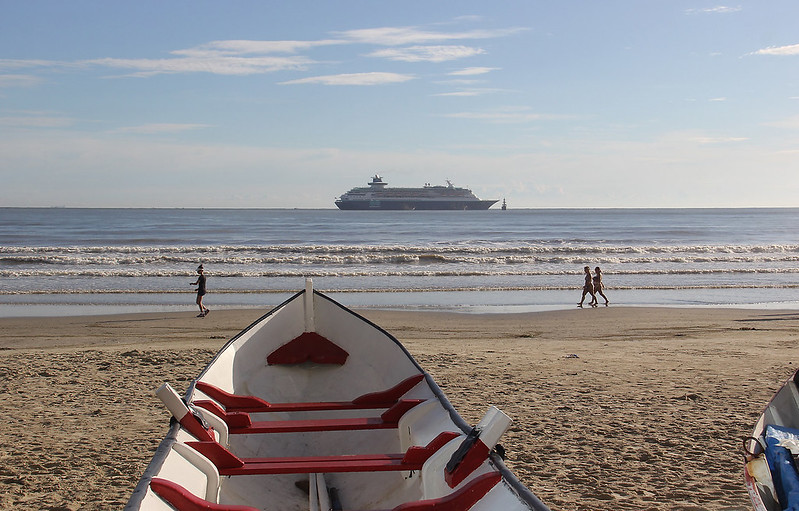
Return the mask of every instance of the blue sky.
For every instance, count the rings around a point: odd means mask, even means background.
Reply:
[[[153,207],[280,207],[331,208],[335,197],[379,173],[393,186],[453,183],[472,188],[480,198],[506,198],[510,207],[708,207],[799,206],[799,1],[783,0],[724,3],[659,0],[562,1],[262,1],[0,1],[0,206]]]

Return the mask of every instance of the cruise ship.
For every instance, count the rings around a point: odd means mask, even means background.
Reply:
[[[421,188],[399,187],[391,188],[379,175],[375,175],[367,187],[356,187],[340,196],[335,202],[336,206],[342,210],[486,210],[499,200],[481,200],[472,193],[470,189],[457,187],[447,180],[445,185],[439,185],[435,186],[428,184]]]

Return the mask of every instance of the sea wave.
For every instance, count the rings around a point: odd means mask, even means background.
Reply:
[[[575,291],[575,286],[496,286],[477,285],[473,286],[444,287],[438,286],[423,287],[405,286],[385,288],[369,287],[355,287],[317,288],[321,292],[350,293],[422,293],[445,292],[482,292],[505,291]],[[58,289],[36,290],[0,290],[0,296],[45,296],[68,295],[187,295],[186,291],[173,290],[131,289],[116,288],[118,289]],[[799,284],[770,284],[756,285],[717,284],[713,285],[668,285],[646,286],[607,286],[606,291],[637,291],[702,290],[755,289],[763,290],[776,289],[788,290],[799,289]],[[232,295],[247,295],[289,293],[295,293],[297,288],[271,288],[267,289],[214,289],[213,294]]]
[[[224,270],[207,273],[215,278],[265,278],[288,277],[466,277],[483,276],[487,277],[504,276],[574,276],[582,273],[573,271],[566,272],[561,269],[518,270],[493,267],[487,267],[483,269],[443,270],[377,270],[373,268],[350,270],[323,268],[302,269]],[[100,269],[82,268],[76,269],[62,268],[0,270],[0,278],[12,279],[18,278],[53,277],[141,278],[145,277],[162,278],[189,278],[191,273],[179,272],[154,268]],[[716,268],[674,268],[670,269],[652,268],[648,269],[616,270],[611,273],[605,272],[605,277],[612,276],[635,275],[639,276],[672,275],[773,274],[799,274],[799,267],[771,268]]]
[[[90,267],[103,266],[122,267],[145,266],[192,267],[200,262],[207,266],[268,265],[312,266],[317,265],[425,265],[444,264],[505,265],[541,264],[558,265],[581,265],[590,260],[592,264],[711,264],[715,263],[734,264],[782,264],[799,262],[799,252],[719,252],[711,253],[667,252],[660,254],[645,252],[635,254],[607,251],[586,251],[571,254],[559,253],[525,253],[504,251],[482,252],[391,252],[345,253],[279,252],[259,254],[234,252],[217,254],[201,253],[184,254],[164,253],[143,253],[139,254],[104,252],[49,253],[29,252],[7,253],[0,251],[0,269],[20,267],[70,267],[81,266]]]
[[[556,242],[534,243],[521,241],[517,242],[479,242],[408,245],[394,244],[361,244],[357,245],[339,244],[219,245],[163,246],[0,246],[0,254],[36,254],[74,256],[105,256],[109,254],[130,255],[151,255],[155,257],[173,257],[180,258],[186,255],[229,256],[237,254],[329,254],[333,255],[364,254],[470,254],[628,254],[678,254],[685,253],[708,254],[760,254],[764,253],[799,254],[799,244],[740,245],[736,244],[712,245],[609,245],[601,243],[593,244],[573,244]]]

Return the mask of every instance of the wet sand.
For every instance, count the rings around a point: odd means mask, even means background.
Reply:
[[[741,439],[748,434],[769,398],[799,365],[799,311],[668,308],[627,308],[614,306],[540,313],[476,315],[438,312],[358,311],[396,336],[436,380],[467,422],[476,423],[492,403],[515,419],[501,442],[507,451],[509,468],[553,510],[751,510],[742,479]],[[196,319],[193,312],[82,317],[0,319],[0,416],[5,430],[0,441],[0,509],[122,509],[168,427],[169,415],[153,393],[165,380],[182,393],[226,341],[266,311],[251,310],[214,311],[206,318]]]

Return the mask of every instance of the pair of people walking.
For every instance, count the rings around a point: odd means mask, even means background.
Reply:
[[[594,275],[592,276],[589,265],[584,267],[585,279],[581,300],[577,306],[582,307],[587,294],[591,294],[591,299],[588,305],[595,307],[599,304],[596,296],[597,293],[601,295],[605,301],[605,305],[609,305],[609,301],[603,291],[602,275],[600,267],[596,266]]]

